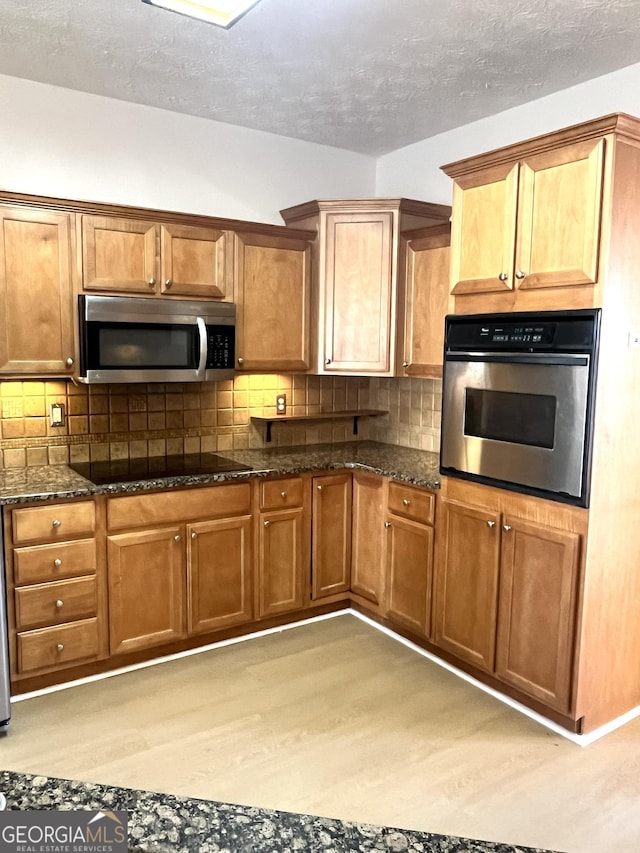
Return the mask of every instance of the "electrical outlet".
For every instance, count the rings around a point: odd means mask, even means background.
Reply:
[[[629,331],[629,348],[640,348],[640,331]]]
[[[63,403],[54,403],[50,405],[50,425],[53,427],[62,427],[65,423],[65,407]]]
[[[276,398],[276,413],[281,415],[286,413],[286,394],[278,394]]]

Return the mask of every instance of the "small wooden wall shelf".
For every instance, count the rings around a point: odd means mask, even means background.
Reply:
[[[329,412],[322,412],[313,414],[295,415],[276,415],[268,417],[251,416],[251,421],[255,423],[266,424],[266,433],[265,440],[267,443],[271,442],[272,436],[272,424],[284,422],[293,422],[336,419],[345,418],[353,418],[353,434],[358,435],[358,419],[361,417],[374,417],[386,415],[387,411],[367,409],[355,410]]]

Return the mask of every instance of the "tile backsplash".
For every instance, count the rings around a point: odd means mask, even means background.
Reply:
[[[273,416],[272,447],[353,440],[352,418],[279,423],[275,410],[276,394],[287,394],[287,414],[310,414],[366,408],[390,411],[385,417],[359,420],[359,436],[427,450],[438,450],[441,394],[440,380],[246,374],[218,383],[77,386],[67,381],[0,381],[0,467],[8,468],[180,453],[220,452],[265,446],[264,425],[251,422],[251,416]],[[66,410],[64,426],[50,426],[50,405],[61,402]]]

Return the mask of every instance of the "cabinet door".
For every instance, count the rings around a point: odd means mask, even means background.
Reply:
[[[313,492],[312,505],[312,598],[316,599],[349,590],[350,584],[351,546],[351,513],[352,479],[351,474],[338,474],[314,477],[312,481]]]
[[[423,236],[407,240],[405,254],[405,297],[403,374],[410,376],[427,376],[438,377],[442,375],[444,335],[444,319],[448,311],[449,294],[450,228],[438,226],[432,229],[425,229]]]
[[[518,178],[518,165],[509,164],[487,169],[456,179],[454,183],[451,246],[451,292],[457,294],[502,291],[513,289],[513,270],[516,230]]]
[[[395,298],[392,263],[393,253],[393,218],[391,213],[373,211],[369,213],[327,214],[326,245],[326,279],[324,283],[324,338],[323,371],[329,373],[337,372],[375,374],[389,374],[391,367],[391,336],[392,302]]]
[[[387,616],[423,636],[428,636],[430,632],[430,622],[433,558],[434,532],[433,527],[416,523],[390,514],[385,524],[387,537],[386,549],[387,579]]]
[[[158,248],[159,230],[158,225],[147,221],[83,215],[81,219],[82,263],[82,282],[84,290],[153,295],[158,292]]]
[[[107,541],[109,601],[110,649],[111,655],[134,651],[171,642],[185,636],[184,619],[184,553],[181,527],[168,527],[151,530],[108,536]]]
[[[161,225],[161,293],[200,298],[214,298],[224,301],[233,301],[233,232],[201,227],[173,225]]]
[[[251,516],[223,519],[187,525],[188,634],[204,633],[251,620],[253,615],[251,581]]]
[[[303,535],[303,507],[289,510],[261,513],[259,523],[258,609],[261,616],[299,609],[303,606],[303,560],[304,556]]]
[[[495,512],[450,501],[443,500],[439,517],[434,612],[436,645],[488,672],[494,670],[498,583],[500,550],[500,515]]]
[[[516,283],[519,288],[544,288],[557,286],[593,284],[597,281],[600,238],[601,208],[605,141],[601,139],[564,147],[526,159],[521,164],[518,239],[516,249]]]
[[[501,679],[563,713],[570,712],[571,678],[575,635],[576,603],[579,565],[580,535],[516,519],[506,518],[503,536],[496,662],[496,671]]]
[[[72,317],[73,313],[71,267],[71,231],[69,214],[54,211],[12,207],[0,207],[0,374],[23,376],[69,375],[72,371],[74,351]]]
[[[351,591],[378,605],[382,604],[384,591],[384,559],[383,542],[384,520],[384,481],[382,477],[355,471],[353,475],[352,522],[352,544]]]
[[[305,371],[310,369],[310,243],[290,238],[238,233],[236,237],[237,311],[237,366],[242,369],[259,370]]]

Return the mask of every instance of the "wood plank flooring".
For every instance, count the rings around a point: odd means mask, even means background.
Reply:
[[[13,704],[11,730],[0,742],[0,757],[5,769],[184,795],[578,853],[636,853],[640,848],[640,719],[585,748],[574,745],[352,616],[346,615]]]

